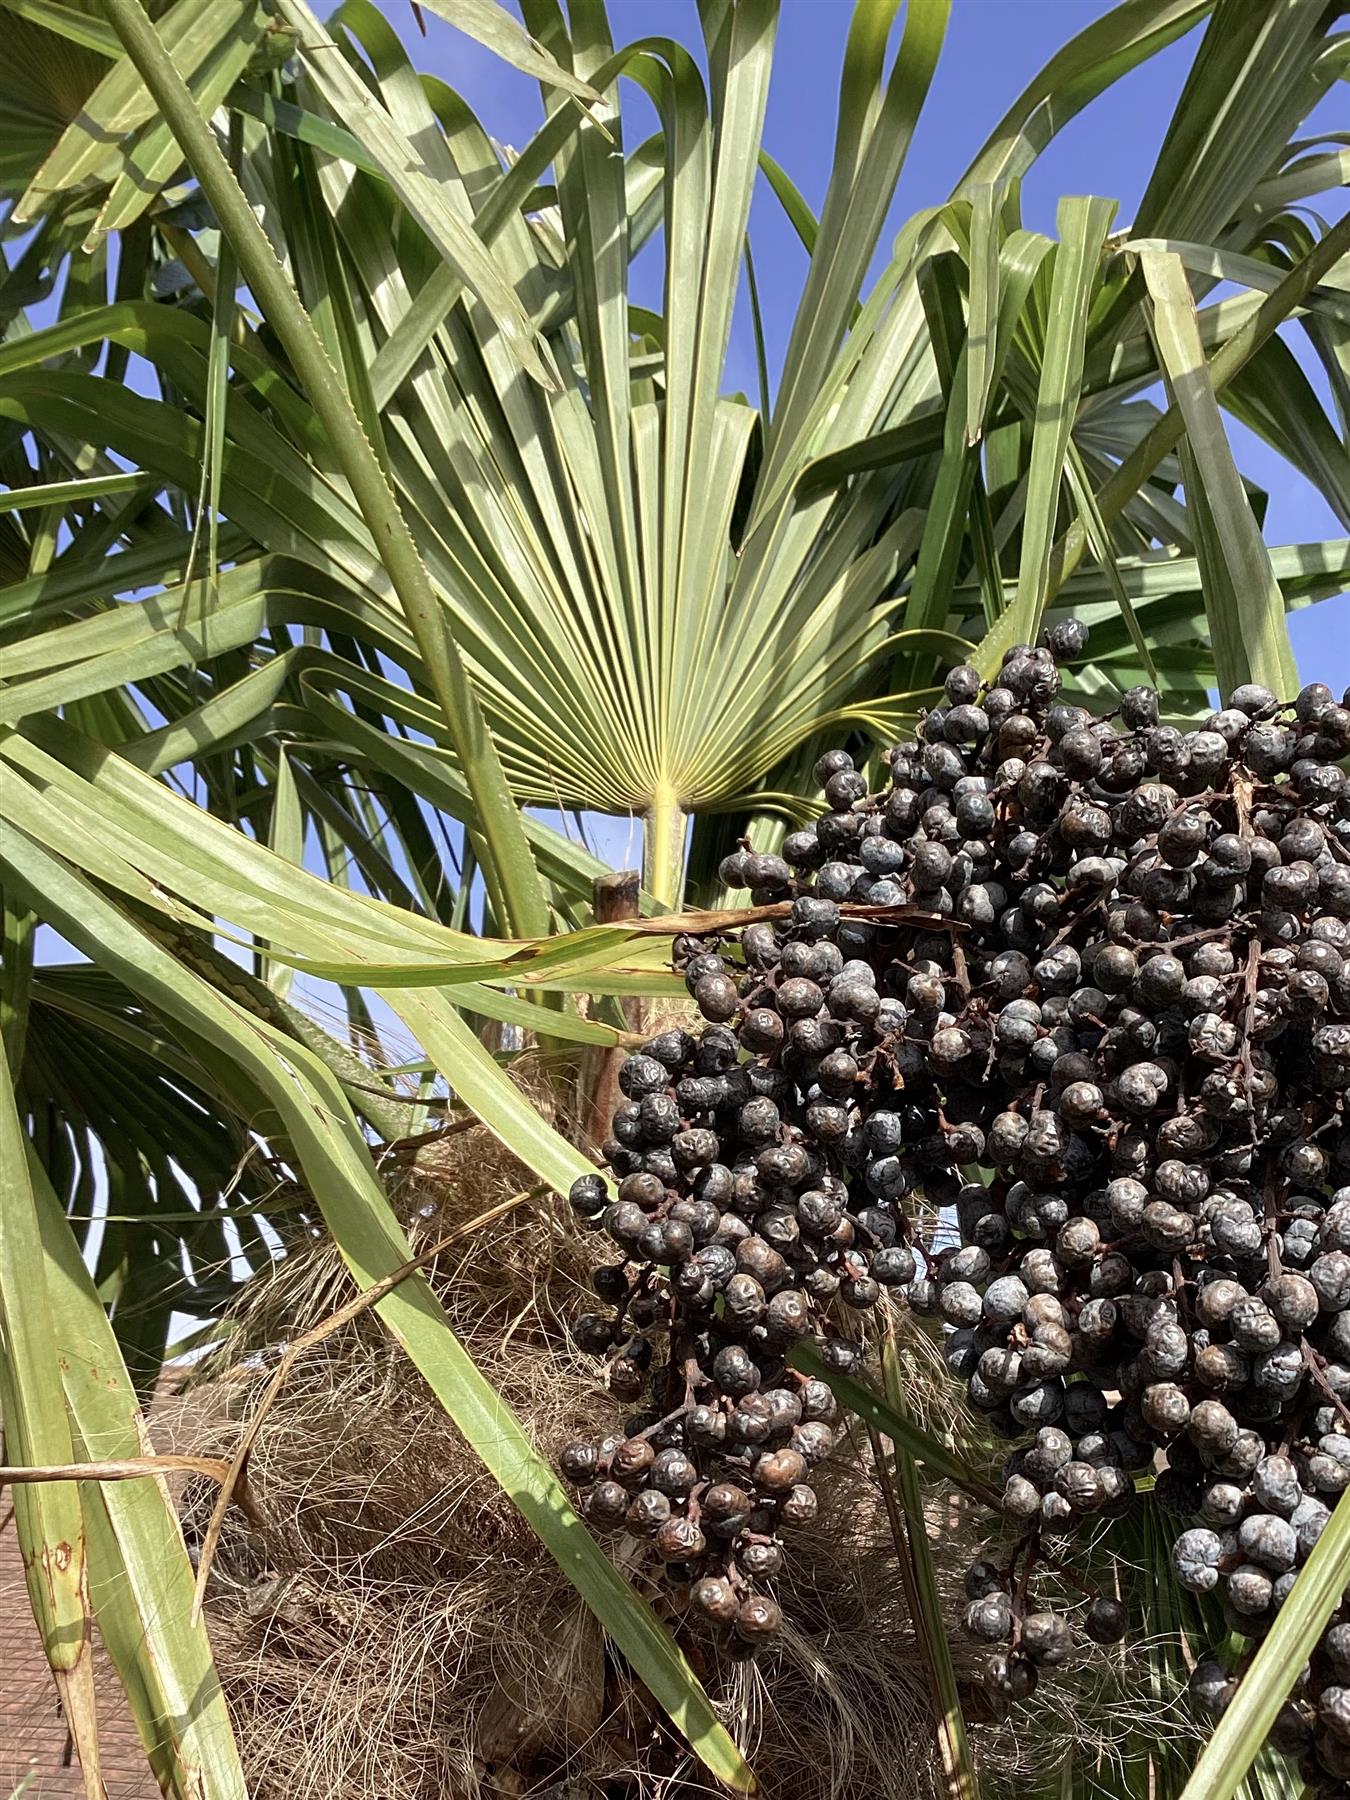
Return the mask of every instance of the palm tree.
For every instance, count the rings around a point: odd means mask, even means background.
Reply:
[[[1013,103],[946,202],[909,220],[872,285],[866,278],[945,34],[949,0],[910,0],[897,53],[886,51],[899,0],[858,0],[847,40],[830,185],[818,220],[761,142],[777,0],[705,0],[698,46],[658,38],[616,48],[600,0],[523,0],[526,33],[490,0],[437,0],[433,6],[541,82],[543,120],[519,154],[496,148],[463,97],[416,71],[384,17],[354,0],[321,24],[302,0],[182,0],[147,13],[132,0],[5,0],[13,49],[0,98],[12,241],[0,352],[0,509],[6,1088],[0,1118],[16,1170],[0,1261],[8,1462],[37,1469],[139,1456],[139,1404],[166,1349],[171,1308],[215,1315],[278,1202],[321,1220],[421,1372],[709,1767],[739,1785],[749,1776],[678,1648],[593,1545],[555,1482],[456,1341],[410,1255],[368,1152],[425,1128],[431,1096],[479,1115],[549,1188],[590,1166],[512,1083],[484,1040],[604,1049],[625,1041],[624,997],[671,993],[660,919],[689,899],[718,903],[718,857],[747,828],[765,845],[802,809],[815,748],[849,733],[866,749],[918,714],[953,659],[993,672],[1004,650],[1070,609],[1094,627],[1073,685],[1088,703],[1154,678],[1177,719],[1243,679],[1291,689],[1285,608],[1343,590],[1347,541],[1268,547],[1224,432],[1223,409],[1258,431],[1350,523],[1345,349],[1348,225],[1312,209],[1344,176],[1346,151],[1298,137],[1346,57],[1325,0],[1127,0],[1083,28]],[[15,1519],[28,1557],[67,1543],[76,1553],[30,1588],[91,1784],[98,1781],[86,1647],[90,1590],[128,1582],[137,1610],[98,1614],[166,1791],[243,1791],[173,1519],[149,1482],[20,1484]],[[1134,222],[1101,197],[1064,199],[1053,239],[1021,224],[1019,183],[1055,132],[1108,86],[1198,26],[1196,55]],[[748,209],[761,174],[800,234],[809,262],[782,370],[753,399],[724,391],[732,315],[744,282],[757,321]],[[537,818],[537,808],[641,817],[643,923],[593,926],[598,858]],[[928,1624],[953,1782],[973,1784],[934,1618]],[[391,1016],[418,1047],[431,1083],[411,1098],[379,1041]],[[653,239],[665,250],[661,307],[632,302],[632,259]],[[1339,404],[1329,416],[1278,332],[1304,330]],[[343,1035],[324,1029],[292,986],[296,971],[337,991]],[[56,928],[82,960],[34,964],[34,922]],[[634,87],[656,106],[658,131],[635,144],[623,111]],[[884,1427],[920,1460],[951,1456],[890,1411]],[[111,1388],[59,1352],[77,1341]]]

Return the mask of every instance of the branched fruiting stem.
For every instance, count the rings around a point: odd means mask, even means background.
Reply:
[[[1018,1577],[1012,1606],[1013,1616],[1012,1648],[1016,1650],[1020,1645],[1030,1579],[1039,1558],[1040,1542],[1040,1526],[1033,1526],[1029,1533],[1016,1545],[1007,1573],[1010,1577],[1020,1555],[1022,1559],[1021,1571]]]
[[[1255,789],[1255,785],[1249,776],[1239,776],[1234,774],[1230,781],[1232,799],[1239,833],[1244,839],[1253,837],[1251,810]]]
[[[678,1406],[642,1430],[632,1433],[630,1438],[634,1441],[650,1439],[653,1435],[682,1417],[688,1409],[688,1403],[682,1406]]]
[[[1243,1008],[1242,1043],[1240,1060],[1243,1072],[1244,1092],[1255,1132],[1253,1092],[1255,1072],[1251,1046],[1261,953],[1260,939],[1254,936],[1248,946],[1246,967],[1242,986]]]
[[[1037,1536],[1037,1527],[1033,1526],[1013,1545],[1007,1565],[998,1571],[1005,1582],[1011,1583],[1020,1557]]]
[[[1277,1228],[1278,1208],[1278,1179],[1273,1168],[1267,1170],[1263,1193],[1263,1208],[1265,1224],[1268,1269],[1272,1281],[1277,1280],[1283,1272],[1280,1235]]]
[[[1049,942],[1040,954],[1044,957],[1066,940],[1095,914],[1106,907],[1106,895],[1100,895],[1087,906],[1071,918]]]
[[[655,1271],[645,1270],[631,1282],[624,1296],[617,1304],[612,1323],[615,1329],[622,1325],[631,1304],[650,1289],[655,1279]]]
[[[1303,1359],[1311,1374],[1315,1383],[1339,1413],[1345,1422],[1350,1426],[1350,1409],[1341,1397],[1328,1382],[1324,1374],[1325,1360],[1304,1340],[1301,1346]]]
[[[969,1001],[971,994],[971,986],[964,949],[958,937],[954,938],[952,944],[953,966],[956,983],[965,999]]]
[[[1236,919],[1221,926],[1199,930],[1176,938],[1149,941],[1132,940],[1135,949],[1171,952],[1200,943],[1232,938],[1235,926],[1249,925],[1250,921],[1246,915],[1237,915]]]

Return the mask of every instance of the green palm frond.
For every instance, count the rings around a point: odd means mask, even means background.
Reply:
[[[337,62],[270,81],[275,107],[244,111],[247,180],[258,199],[291,220],[295,280],[379,442],[428,575],[469,661],[512,791],[523,801],[646,817],[648,886],[673,900],[685,814],[735,810],[803,742],[824,730],[894,730],[945,661],[1028,634],[1078,557],[1061,472],[1074,449],[1115,549],[1150,553],[1158,535],[1188,554],[1198,534],[1156,459],[1119,495],[1119,459],[1139,447],[1139,386],[1160,370],[1140,313],[1141,286],[1095,211],[1065,214],[1060,245],[1019,229],[1016,179],[1070,112],[1193,23],[1205,7],[1125,5],[1082,33],[1013,107],[948,205],[912,220],[869,296],[860,289],[942,33],[945,7],[912,7],[899,61],[887,71],[881,9],[860,9],[845,61],[834,167],[772,416],[722,392],[773,43],[774,7],[765,3],[708,14],[707,77],[685,49],[664,39],[616,50],[598,13],[564,24],[542,4],[526,20],[552,61],[607,97],[603,136],[555,86],[538,139],[506,166],[463,101],[415,72],[368,0],[348,0],[333,25],[369,92],[358,113],[336,101]],[[10,418],[39,434],[96,441],[190,493],[202,445],[194,410],[220,434],[219,506],[254,539],[388,612],[393,598],[366,526],[332,475],[311,413],[241,339],[228,392],[214,401],[181,308],[172,344],[151,317],[137,340],[189,413],[101,389],[99,376],[5,382]],[[1279,230],[1251,201],[1316,97],[1324,38],[1307,6],[1260,18],[1225,5],[1214,16],[1134,228],[1186,244],[1197,299],[1217,272],[1253,268]],[[394,131],[424,146],[446,214],[473,223],[549,344],[560,390],[520,382],[496,323],[433,252],[409,256],[409,228],[384,175]],[[1234,386],[1239,416],[1262,419],[1271,442],[1295,450],[1283,365],[1268,342]],[[1342,439],[1310,394],[1299,393],[1299,465],[1339,501]],[[656,338],[627,296],[631,257],[660,222],[667,270]],[[133,324],[75,315],[61,337],[24,348],[30,366],[65,344],[135,331]],[[623,96],[632,86],[655,102],[662,130],[639,145],[623,140]],[[1204,352],[1222,351],[1249,319],[1223,300],[1197,320]],[[948,266],[944,376],[925,294]],[[1181,714],[1203,705],[1204,667],[1182,682],[1158,665]],[[1250,131],[1248,97],[1268,56],[1282,73]],[[521,212],[551,161],[557,213]],[[1170,594],[1134,607],[1134,658]],[[1106,660],[1082,672],[1090,692],[1128,669]],[[1019,433],[1017,419],[1048,416],[1056,432]],[[401,661],[415,685],[430,679],[405,644]],[[311,197],[301,214],[285,200],[298,178]],[[1099,577],[1119,606],[1115,571]]]
[[[117,52],[97,7],[78,0],[67,6],[32,0],[11,4],[7,0],[5,22],[7,56],[0,82],[0,193],[13,197],[24,190],[87,103],[108,69],[108,57]],[[64,29],[51,29],[48,20],[58,22]]]

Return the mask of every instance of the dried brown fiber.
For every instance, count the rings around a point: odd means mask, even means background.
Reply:
[[[636,1683],[607,1653],[595,1621],[372,1313],[363,1314],[300,1358],[263,1425],[247,1469],[257,1528],[231,1508],[208,1590],[206,1614],[254,1800],[624,1800],[714,1792]],[[789,1624],[780,1647],[753,1666],[720,1659],[708,1639],[670,1620],[772,1800],[925,1800],[942,1792],[928,1693],[863,1432],[854,1432],[821,1474],[819,1520],[797,1543],[781,1597]],[[462,1341],[550,1458],[568,1439],[618,1422],[621,1410],[599,1387],[594,1362],[573,1352],[565,1334],[597,1259],[588,1240],[545,1201],[525,1206],[442,1254],[428,1271]],[[301,1241],[247,1292],[221,1349],[156,1419],[156,1445],[229,1456],[286,1343],[326,1318],[355,1291],[330,1240]],[[392,1194],[416,1251],[528,1185],[529,1178],[481,1128],[449,1135]],[[1027,1746],[1005,1728],[976,1732],[992,1775],[1047,1767],[1048,1745]],[[182,1493],[186,1535],[199,1538],[215,1498],[209,1483],[194,1481]],[[955,1518],[960,1545],[941,1563],[963,1569],[974,1525]],[[646,1592],[639,1545],[614,1552]],[[919,1378],[914,1399],[932,1401],[931,1380]]]

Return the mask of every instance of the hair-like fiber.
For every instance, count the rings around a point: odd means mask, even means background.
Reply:
[[[255,1527],[236,1506],[229,1512],[208,1588],[207,1620],[254,1800],[490,1800],[524,1794],[556,1800],[620,1800],[717,1792],[605,1639],[561,1571],[487,1472],[373,1312],[367,1312],[300,1357],[264,1423],[247,1467]],[[787,1622],[779,1644],[753,1664],[736,1660],[667,1604],[636,1541],[608,1540],[617,1564],[662,1611],[756,1771],[762,1792],[776,1800],[926,1800],[943,1792],[930,1700],[865,1433],[854,1423],[816,1480],[821,1503],[817,1522],[794,1538],[779,1592]],[[617,1427],[622,1411],[568,1340],[567,1321],[585,1302],[600,1246],[547,1200],[526,1204],[445,1251],[427,1271],[460,1339],[548,1458],[569,1440]],[[219,1349],[155,1418],[158,1441],[228,1456],[287,1344],[349,1300],[354,1288],[330,1239],[295,1241],[271,1272],[248,1287]],[[529,1185],[529,1177],[481,1127],[445,1136],[390,1188],[415,1250],[432,1243]],[[952,1613],[977,1522],[944,1497],[938,1532]],[[990,1777],[1045,1767],[1015,1732],[975,1729]],[[906,1346],[917,1415],[932,1407],[940,1378],[933,1341],[916,1329]],[[188,1542],[200,1536],[214,1497],[208,1483],[191,1482],[181,1496]],[[962,1677],[975,1673],[967,1646],[956,1646]]]

